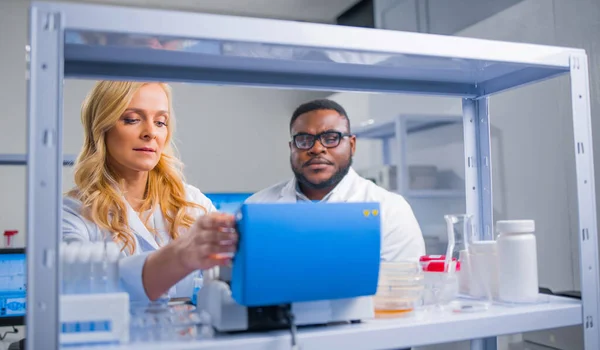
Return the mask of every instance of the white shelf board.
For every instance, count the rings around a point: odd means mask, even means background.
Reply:
[[[465,198],[466,196],[464,191],[458,190],[437,190],[410,190],[401,194],[405,197],[416,198]]]
[[[396,132],[395,127],[395,122],[392,118],[392,120],[380,122],[372,122],[366,125],[361,125],[353,129],[353,133],[360,138],[383,139],[395,137]],[[462,122],[462,121],[438,119],[434,120],[425,120],[429,117],[423,116],[424,117],[413,116],[410,123],[406,127],[406,133],[411,134],[416,132],[428,130],[453,124]]]
[[[27,165],[27,156],[24,154],[0,154],[0,165]],[[65,154],[63,157],[63,165],[68,166],[73,165],[76,159],[76,155]]]
[[[367,138],[382,139],[394,137],[396,133],[395,128],[395,120],[391,120],[382,122],[374,122],[368,125],[361,126],[353,128],[353,133],[359,138]]]
[[[183,12],[83,4],[36,2],[35,6],[42,11],[60,12],[65,18],[65,29],[68,34],[66,43],[64,72],[67,77],[92,78],[137,78],[224,84],[301,87],[329,90],[397,91],[471,97],[481,96],[568,73],[571,54],[584,54],[583,50],[567,48],[365,28]],[[129,40],[132,33],[162,40],[185,39],[185,45],[175,49],[153,49],[138,40]],[[115,44],[80,43],[69,38],[78,33],[110,34]]]
[[[579,300],[557,297],[552,296],[549,303],[543,304],[513,307],[494,305],[485,313],[458,314],[448,313],[441,314],[419,313],[404,318],[373,320],[369,320],[362,323],[311,328],[300,328],[298,332],[298,341],[301,348],[305,350],[354,349],[392,349],[443,343],[539,330],[577,325],[582,323],[582,308]],[[117,346],[102,346],[103,349],[134,350],[161,350],[165,349],[196,350],[283,350],[290,349],[290,331],[274,331],[269,333],[222,335],[215,339],[183,343],[147,343]],[[63,349],[78,350],[95,350],[100,348],[95,346],[77,347],[70,346]]]

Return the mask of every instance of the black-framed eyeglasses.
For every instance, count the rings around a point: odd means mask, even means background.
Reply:
[[[327,148],[333,148],[337,147],[340,143],[342,138],[352,136],[352,134],[348,133],[344,133],[336,131],[326,131],[316,135],[305,133],[299,133],[292,136],[295,147],[302,150],[308,150],[315,146],[314,145],[317,139],[318,139],[323,146]]]

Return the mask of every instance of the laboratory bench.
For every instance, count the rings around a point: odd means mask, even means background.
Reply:
[[[493,304],[487,311],[470,313],[434,312],[416,312],[400,318],[377,319],[367,320],[362,323],[313,327],[303,327],[298,330],[298,345],[302,350],[361,349],[395,349],[434,344],[446,343],[478,338],[485,338],[518,333],[571,326],[581,324],[582,307],[580,300],[563,297],[549,296],[541,303],[529,305],[511,306]],[[218,334],[212,339],[183,342],[142,342],[125,345],[65,347],[64,349],[91,350],[102,348],[125,350],[157,350],[161,349],[218,350],[278,350],[291,349],[291,338],[289,330],[260,333]]]

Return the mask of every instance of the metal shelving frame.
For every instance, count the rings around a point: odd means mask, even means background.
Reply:
[[[465,199],[465,188],[455,189],[410,189],[409,165],[407,164],[408,138],[410,134],[421,132],[455,124],[462,123],[462,116],[454,115],[418,115],[402,114],[385,121],[370,122],[353,129],[353,133],[359,138],[370,139],[376,139],[381,141],[383,160],[383,165],[396,165],[396,192],[408,198],[429,198],[433,199],[446,198]],[[417,120],[422,122],[415,125],[409,125]],[[395,153],[391,151],[394,144],[395,146]]]
[[[23,154],[0,154],[0,166],[20,166],[27,165],[28,162],[27,155]],[[75,163],[76,156],[72,155],[63,155],[63,166],[71,166]]]
[[[482,233],[489,233],[492,226],[492,203],[488,95],[561,75],[570,75],[578,193],[582,303],[556,301],[536,308],[500,309],[488,315],[471,316],[469,324],[461,317],[409,324],[405,322],[371,323],[355,328],[332,327],[322,330],[301,332],[306,349],[331,348],[324,340],[351,341],[354,348],[390,348],[392,344],[435,342],[471,339],[474,348],[495,349],[494,335],[582,323],[586,349],[600,349],[599,319],[598,253],[587,56],[584,50],[338,26],[225,16],[66,3],[35,2],[31,4],[30,47],[28,54],[28,97],[27,246],[28,252],[27,349],[57,349],[59,329],[58,314],[59,274],[57,253],[61,236],[62,108],[63,78],[124,79],[155,80],[314,89],[414,93],[454,96],[463,100],[467,211],[475,216]],[[189,49],[162,50],[139,46],[82,44],[65,40],[82,32],[125,38],[130,34],[185,39]],[[203,348],[215,343],[227,348],[227,344],[269,350],[281,343],[282,336],[262,335],[262,342],[253,337],[237,338],[230,343],[224,337],[196,347]]]

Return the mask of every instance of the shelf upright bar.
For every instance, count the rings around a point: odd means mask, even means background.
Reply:
[[[497,348],[497,338],[495,337],[490,337],[488,338],[471,340],[470,345],[470,350],[496,350]]]
[[[600,309],[599,267],[595,190],[590,103],[588,67],[587,55],[580,53],[571,55],[570,66],[572,111],[574,132],[579,224],[578,236],[580,240],[580,256],[581,288],[583,308],[583,325],[585,349],[600,349],[600,330],[598,326]]]
[[[383,165],[392,165],[391,157],[391,153],[392,143],[393,138],[387,137],[381,139],[383,152]]]
[[[463,99],[463,120],[465,163],[466,209],[466,213],[473,215],[473,226],[477,231],[480,239],[493,239],[493,214],[491,166],[490,125],[489,120],[488,97],[479,99]],[[471,350],[497,350],[497,337],[471,340]]]
[[[26,329],[27,335],[26,349],[59,349],[59,272],[57,264],[61,221],[62,153],[62,93],[64,32],[61,13],[42,10],[33,5],[30,14],[29,52],[27,52],[28,96],[28,154],[27,177],[27,291]]]
[[[488,108],[488,97],[479,99],[463,99],[463,119],[465,163],[465,177],[467,213],[473,215],[473,223],[480,238],[488,240],[493,238],[493,213],[492,180],[490,133],[490,128]]]
[[[407,141],[406,124],[404,118],[398,115],[395,119],[395,129],[396,151],[396,164],[397,192],[406,195],[410,189],[410,183],[408,170],[407,153]]]

